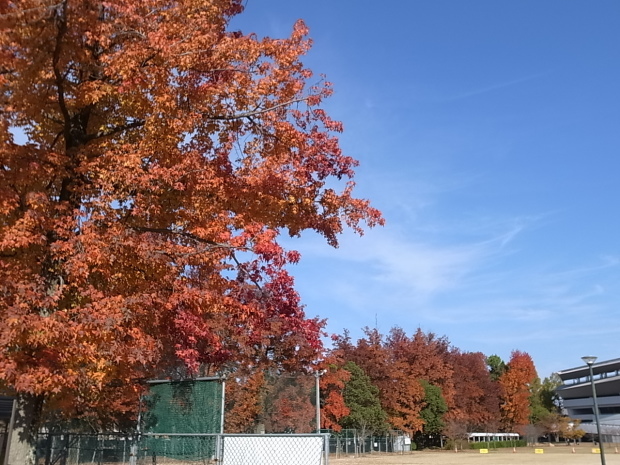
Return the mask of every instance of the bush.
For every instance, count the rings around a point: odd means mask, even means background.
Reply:
[[[454,450],[456,446],[457,450],[460,450],[464,448],[469,448],[469,444],[467,440],[463,439],[453,440],[455,439],[447,439],[444,443],[444,449],[447,450]]]
[[[515,447],[522,447],[527,446],[527,441],[523,439],[520,439],[515,441],[501,441],[481,442],[469,443],[469,448],[474,450],[485,449],[510,448]]]
[[[410,450],[413,451],[417,450],[417,445],[416,443],[412,441],[410,445]]]

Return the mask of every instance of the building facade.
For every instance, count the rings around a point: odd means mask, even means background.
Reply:
[[[596,363],[592,366],[599,410],[599,418],[604,442],[615,441],[620,434],[620,358]],[[596,433],[596,427],[589,366],[585,365],[578,367],[564,370],[557,373],[562,381],[562,385],[557,388],[556,393],[562,398],[562,405],[567,415],[571,418],[581,420],[580,428],[589,433]]]

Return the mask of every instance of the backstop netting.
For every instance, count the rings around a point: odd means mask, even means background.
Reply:
[[[216,447],[215,436],[195,436],[207,433],[213,434],[222,432],[222,422],[223,384],[220,378],[201,378],[193,380],[173,381],[149,381],[149,394],[143,399],[144,410],[142,425],[142,430],[145,434],[142,443],[143,450],[147,455],[155,457],[165,457],[186,460],[205,460],[215,456]]]

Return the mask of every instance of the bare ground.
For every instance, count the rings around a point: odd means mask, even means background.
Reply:
[[[445,451],[417,452],[411,452],[403,455],[373,454],[357,457],[344,457],[340,458],[330,457],[330,465],[403,465],[407,464],[424,465],[525,465],[533,464],[548,465],[597,465],[601,463],[601,458],[600,454],[592,452],[592,444],[582,444],[577,446],[558,446],[554,447],[544,446],[536,447],[536,449],[542,449],[543,453],[535,453],[534,447],[511,449],[490,450],[488,454],[482,454],[477,451],[459,451],[458,453]],[[605,456],[607,465],[620,465],[620,446],[606,445]]]

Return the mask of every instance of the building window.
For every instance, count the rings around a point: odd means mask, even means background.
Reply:
[[[601,414],[620,414],[620,406],[613,406],[609,407],[599,407],[599,410]]]
[[[593,414],[593,409],[591,408],[575,408],[577,409],[572,409],[572,413],[576,415],[589,415]]]

